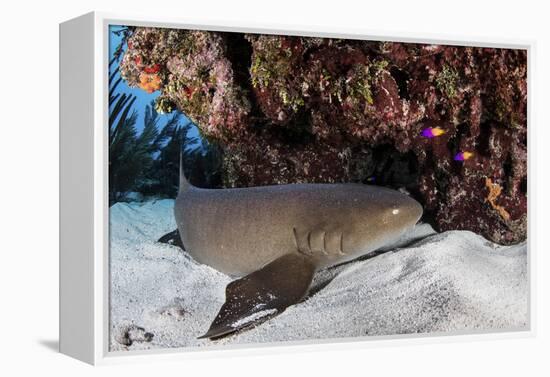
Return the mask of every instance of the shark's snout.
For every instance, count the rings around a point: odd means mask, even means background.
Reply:
[[[403,194],[397,204],[391,210],[392,217],[394,217],[394,221],[399,223],[405,226],[412,226],[416,224],[421,217],[423,213],[423,209],[421,205],[417,201],[410,197]]]
[[[407,196],[404,199],[403,203],[399,206],[398,211],[398,215],[402,217],[403,221],[414,226],[422,216],[423,210],[421,205],[417,201],[412,198]]]
[[[343,245],[344,259],[348,260],[378,249],[394,242],[406,232],[413,228],[422,215],[423,211],[422,206],[415,200],[409,196],[398,191],[384,188],[376,188],[375,195],[371,195],[359,206],[350,208],[353,214],[352,219],[344,230]]]
[[[385,198],[379,202],[378,213],[380,217],[381,221],[389,232],[401,233],[403,231],[414,226],[421,217],[423,213],[423,209],[419,202],[407,195],[398,191],[391,190],[387,190]],[[369,211],[370,216],[375,212]]]

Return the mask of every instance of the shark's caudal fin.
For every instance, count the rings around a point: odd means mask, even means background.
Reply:
[[[179,192],[182,192],[188,190],[191,186],[191,185],[187,180],[183,171],[182,154],[184,153],[180,152],[179,171]]]

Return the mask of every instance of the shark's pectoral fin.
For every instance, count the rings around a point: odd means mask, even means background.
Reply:
[[[264,321],[283,311],[289,306],[298,302],[306,295],[312,280],[315,271],[315,267],[309,257],[299,254],[287,254],[271,262],[260,269],[240,279],[231,282],[226,288],[226,300],[206,334],[199,338],[216,338],[226,335],[253,324]]]

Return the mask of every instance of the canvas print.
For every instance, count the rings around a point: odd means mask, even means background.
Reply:
[[[346,39],[111,25],[109,29],[109,260],[109,349],[115,351],[218,346],[222,345],[347,340],[384,336],[460,334],[524,330],[529,328],[529,294],[527,232],[527,50]]]

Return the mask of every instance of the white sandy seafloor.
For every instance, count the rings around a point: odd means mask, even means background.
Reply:
[[[255,327],[215,341],[196,338],[206,332],[224,301],[225,286],[231,281],[229,277],[207,266],[196,263],[187,253],[176,247],[155,242],[158,238],[176,228],[173,216],[173,199],[138,203],[117,203],[110,209],[110,268],[111,272],[110,347],[112,351],[300,340],[417,333],[512,330],[526,328],[528,321],[527,243],[504,247],[490,242],[480,236],[468,231],[453,231],[437,234],[427,225],[420,225],[387,252],[368,259],[359,260],[317,273],[310,294],[303,302],[289,308],[281,314]]]

